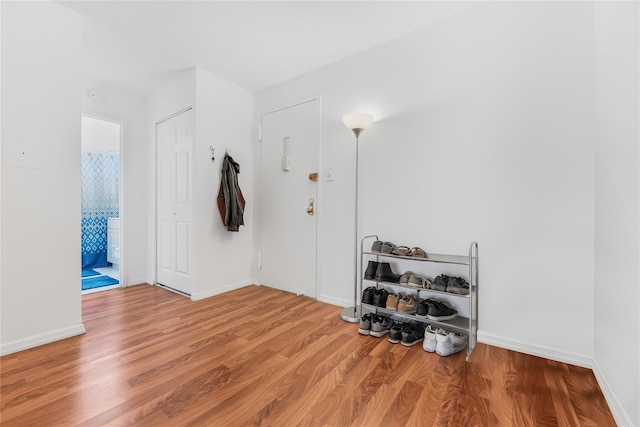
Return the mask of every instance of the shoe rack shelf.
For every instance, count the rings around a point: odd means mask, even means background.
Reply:
[[[404,319],[425,324],[462,334],[467,335],[468,341],[466,352],[466,360],[469,361],[470,356],[477,343],[478,317],[478,243],[474,242],[470,244],[467,256],[428,253],[427,258],[397,255],[366,251],[364,249],[365,242],[372,239],[379,240],[378,235],[370,235],[362,238],[361,243],[360,269],[361,274],[359,295],[362,299],[363,282],[373,282],[378,289],[381,285],[401,288],[416,291],[420,298],[423,294],[435,296],[444,295],[448,297],[466,299],[468,303],[468,309],[469,317],[459,315],[452,319],[442,321],[427,319],[415,315],[360,302],[360,313],[364,313],[364,310],[378,314],[384,314],[391,317]],[[364,271],[364,258],[370,259],[374,258],[378,263],[382,259],[397,259],[418,262],[435,263],[468,266],[469,295],[464,295],[404,285],[399,283],[365,279],[363,275]]]
[[[447,330],[468,335],[469,318],[458,316],[450,320],[443,321],[433,320],[416,316],[414,315],[369,304],[363,303],[362,306],[371,310],[375,310],[377,314],[384,314],[390,316],[404,318],[410,320],[415,320],[426,324],[430,324]]]
[[[364,281],[390,286],[399,287],[410,290],[421,292],[428,292],[431,294],[438,294],[448,296],[453,296],[461,298],[470,298],[470,295],[455,294],[450,292],[441,291],[423,288],[412,286],[405,285],[400,283],[392,282],[388,282],[370,279],[363,278],[363,282]],[[378,255],[385,256],[384,254],[368,253],[364,253],[371,255]],[[396,258],[400,257],[394,256]]]

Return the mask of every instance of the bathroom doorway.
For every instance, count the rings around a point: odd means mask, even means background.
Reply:
[[[81,257],[82,261],[81,280],[82,294],[120,287],[122,250],[121,245],[122,239],[120,222],[121,218],[121,165],[120,152],[122,137],[122,124],[114,121],[83,115],[81,137],[81,205],[82,209],[81,232]]]

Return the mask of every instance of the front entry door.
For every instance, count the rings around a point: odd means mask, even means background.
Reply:
[[[307,102],[262,115],[261,120],[261,142],[258,229],[260,233],[260,265],[259,278],[262,285],[316,298],[316,249],[317,187],[318,159],[320,136],[319,101],[312,100]]]
[[[157,145],[157,233],[156,237],[157,247],[157,283],[190,295],[192,291],[192,218],[192,149],[193,111],[187,110],[156,125]]]

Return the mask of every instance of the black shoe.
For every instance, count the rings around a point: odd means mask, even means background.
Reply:
[[[368,280],[374,280],[374,278],[378,268],[379,262],[373,261],[369,261],[368,266],[364,274],[364,278]]]
[[[431,300],[428,309],[427,318],[431,320],[436,320],[440,321],[454,319],[457,315],[457,311],[444,303],[440,301],[435,300]]]
[[[372,286],[367,288],[363,291],[363,294],[362,303],[369,304],[373,304],[374,298],[374,294],[376,290],[376,288]]]
[[[389,334],[388,341],[394,344],[398,343],[401,341],[402,337],[402,332],[404,328],[403,324],[399,322],[396,322],[391,328],[389,332]]]
[[[406,327],[402,332],[401,344],[405,346],[412,346],[424,339],[424,332],[425,328],[419,326],[414,325]]]
[[[433,300],[429,299],[426,299],[422,301],[418,305],[416,309],[416,316],[423,318],[427,318],[429,307]]]
[[[389,263],[380,262],[377,269],[375,276],[375,280],[380,281],[392,283],[399,283],[401,275],[400,274],[396,274],[392,271]]]
[[[389,293],[386,289],[378,289],[374,291],[373,300],[373,305],[378,306],[376,307],[386,308],[386,303]]]

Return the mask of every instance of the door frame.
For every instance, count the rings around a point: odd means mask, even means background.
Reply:
[[[315,225],[315,278],[314,295],[304,295],[319,300],[319,286],[321,278],[321,257],[319,257],[319,244],[318,240],[322,222],[323,183],[322,162],[322,102],[320,93],[313,93],[306,96],[287,102],[280,103],[267,107],[259,114],[258,133],[258,143],[259,147],[257,155],[257,168],[255,178],[257,195],[261,193],[262,181],[260,178],[262,174],[262,125],[263,117],[272,114],[291,108],[311,102],[316,102],[316,119],[318,123],[318,133],[316,159],[317,159],[317,170],[319,174],[319,178],[316,184],[315,215],[316,220]],[[262,268],[261,256],[263,249],[263,244],[261,235],[261,231],[258,231],[258,238],[259,248],[257,248],[258,272],[258,280],[261,286],[260,271]],[[257,215],[261,215],[260,197],[256,197],[256,207]]]
[[[153,190],[154,198],[153,206],[154,206],[152,218],[153,218],[153,285],[160,286],[158,282],[158,210],[158,179],[159,175],[158,160],[158,125],[188,111],[193,110],[193,106],[191,105],[177,111],[154,122],[154,142],[153,146],[154,172]],[[180,291],[164,285],[163,288],[184,296],[191,298],[191,296]],[[192,150],[195,150],[195,133],[192,143]],[[190,248],[191,255],[193,255],[193,248]],[[195,123],[194,128],[190,130],[195,131]],[[193,243],[193,238],[190,244],[191,246]],[[191,283],[195,285],[195,280]]]
[[[126,159],[124,152],[125,123],[122,119],[103,114],[87,112],[82,112],[80,116],[113,123],[120,125],[119,158],[119,188],[118,207],[120,222],[119,238],[120,248],[119,281],[118,287],[128,287],[127,279],[126,260],[127,247],[126,240],[126,233],[124,232],[126,225],[126,205],[124,196],[126,187],[126,175],[125,171]]]

